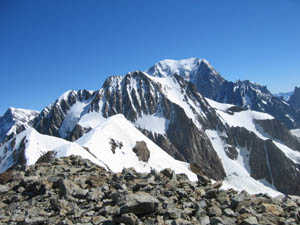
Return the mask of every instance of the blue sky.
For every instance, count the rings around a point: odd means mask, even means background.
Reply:
[[[159,60],[168,58],[177,59],[192,57],[205,58],[228,80],[246,79],[267,85],[272,92],[289,91],[300,83],[300,0],[212,0],[208,1],[196,0],[175,1],[170,0],[66,0],[0,0],[0,92],[1,96],[0,109],[2,115],[9,106],[40,110],[53,101],[65,91],[71,89],[99,89],[108,75],[121,75],[133,70],[145,70]]]

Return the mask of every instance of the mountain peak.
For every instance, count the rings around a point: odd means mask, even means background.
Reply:
[[[149,74],[155,76],[163,77],[170,76],[176,74],[177,74],[189,80],[193,75],[195,73],[200,70],[208,70],[213,74],[218,74],[208,61],[205,59],[201,59],[193,57],[193,58],[180,59],[180,60],[167,59],[160,61],[150,68],[147,72]]]
[[[12,120],[21,120],[25,118],[31,118],[31,119],[36,116],[37,116],[39,112],[38,111],[30,110],[19,108],[9,107],[5,113],[4,113],[3,117],[8,118],[10,118]]]

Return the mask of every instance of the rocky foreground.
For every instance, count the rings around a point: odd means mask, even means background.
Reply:
[[[191,183],[185,175],[176,175],[169,169],[159,172],[153,171],[149,174],[140,174],[131,169],[122,170],[122,173],[114,174],[105,170],[89,161],[76,156],[70,157],[57,159],[49,157],[41,158],[36,165],[25,169],[17,168],[0,175],[0,224],[36,225],[57,224],[89,224],[93,225],[104,224],[108,225],[119,224],[137,225],[142,224],[152,225],[157,224],[165,225],[169,224],[176,225],[194,224],[206,225],[239,224],[243,225],[266,224],[300,224],[300,197],[287,196],[273,199],[265,195],[259,195],[251,196],[245,192],[239,193],[233,190],[219,190],[220,183],[211,183],[206,177],[200,177],[197,183]]]

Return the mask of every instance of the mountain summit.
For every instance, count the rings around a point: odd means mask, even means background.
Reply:
[[[192,82],[200,93],[204,96],[219,102],[231,104],[261,112],[265,112],[270,114],[283,123],[289,128],[295,128],[300,126],[300,118],[297,111],[283,99],[273,95],[266,87],[252,82],[248,80],[232,82],[224,79],[205,59],[189,58],[190,59],[176,60],[163,60],[157,63],[146,72],[154,76],[163,77],[177,74],[181,76],[186,80]]]

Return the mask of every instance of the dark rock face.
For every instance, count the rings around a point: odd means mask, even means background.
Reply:
[[[293,95],[290,95],[292,96],[288,99],[290,100],[288,101],[291,106],[297,111],[299,111],[300,109],[300,87],[295,87],[295,89]]]
[[[150,157],[150,152],[145,142],[143,141],[138,141],[140,142],[136,142],[136,144],[134,148],[133,147],[133,152],[135,152],[140,161],[148,162],[148,161]]]
[[[220,190],[219,185],[213,184],[206,177],[205,182],[192,183],[183,175],[177,175],[169,169],[161,172],[153,171],[149,174],[140,174],[131,169],[124,169],[121,173],[113,174],[87,160],[75,156],[71,156],[33,165],[24,171],[18,170],[11,170],[10,179],[0,186],[0,223],[13,225],[28,224],[99,224],[151,225],[166,225],[179,224],[183,225],[214,224],[285,224],[296,225],[300,223],[299,209],[300,205],[300,197],[288,196],[272,198],[265,195],[250,195],[245,192],[239,193],[233,190]]]
[[[257,124],[258,128],[258,130],[263,129],[263,131],[269,135],[269,137],[279,141],[283,143],[287,146],[294,150],[299,151],[300,151],[300,143],[298,139],[295,136],[291,135],[290,131],[277,120],[273,119],[275,120],[256,120],[255,123]]]
[[[300,176],[299,171],[300,165],[298,165],[293,162],[285,156],[283,152],[270,140],[269,139],[266,143],[266,147],[270,164],[273,182],[278,189],[284,193],[288,193],[294,195],[300,195],[300,186],[294,184],[300,184]]]
[[[174,105],[176,113],[170,122],[169,127],[167,133],[170,140],[177,149],[180,149],[180,153],[187,162],[192,162],[201,165],[202,172],[206,175],[220,181],[226,175],[220,160],[213,148],[207,136],[199,131],[191,120],[187,118],[185,114],[182,109]]]
[[[249,153],[249,159],[250,173],[253,178],[258,179],[265,179],[271,184],[272,184],[280,191],[287,194],[300,195],[299,184],[300,180],[299,165],[290,160],[270,139],[266,140],[263,140],[257,137],[254,133],[250,132],[244,128],[236,127],[230,129],[230,133],[228,142],[233,145],[243,147],[247,149]]]
[[[42,111],[39,115],[34,121],[34,128],[41,133],[53,136],[60,137],[59,129],[60,129],[68,111],[75,103],[79,101],[80,102],[87,101],[92,98],[94,93],[92,93],[86,90],[82,90],[78,91],[72,91],[68,92],[65,96],[59,99],[54,103],[48,107],[42,110]],[[63,138],[67,138],[68,134],[66,137]]]
[[[219,91],[222,87],[224,83],[225,82],[226,82],[224,78],[219,75],[221,74],[218,73],[210,67],[204,62],[202,61],[199,66],[192,78],[191,81],[195,85],[197,89],[201,94],[205,92],[205,97],[211,96],[209,97],[212,99],[216,99],[219,95]]]

